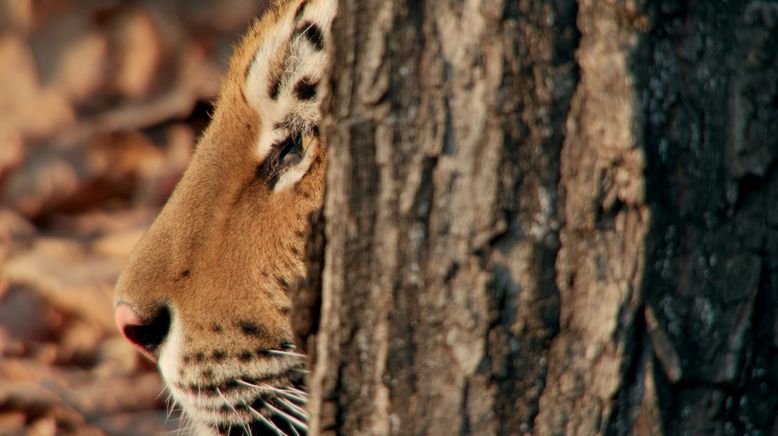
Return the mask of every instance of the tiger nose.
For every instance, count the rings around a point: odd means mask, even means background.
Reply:
[[[120,302],[115,309],[115,321],[119,330],[127,340],[149,358],[155,361],[159,348],[165,339],[170,328],[170,310],[166,307],[162,307],[156,311],[156,313],[147,320],[142,319],[129,305]]]

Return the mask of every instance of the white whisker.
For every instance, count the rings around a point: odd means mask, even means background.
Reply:
[[[306,358],[308,357],[304,354],[286,351],[276,350],[267,350],[268,353],[278,355],[282,355],[301,358]]]
[[[166,423],[170,420],[173,410],[174,405],[171,405],[171,396],[169,393],[168,395],[165,402],[166,410],[166,414],[165,423]]]
[[[274,406],[270,403],[266,401],[263,401],[264,404],[278,415],[285,419],[294,426],[296,426],[302,430],[307,431],[307,425],[293,416]]]
[[[308,393],[300,390],[292,386],[287,386],[285,389],[289,391],[293,392],[301,396],[307,397],[308,395]]]
[[[234,407],[227,399],[222,393],[219,388],[216,388],[216,390],[219,395],[225,402],[228,406],[230,408],[240,421],[242,428],[248,432],[249,436],[253,436],[250,428],[246,423],[242,421],[240,415]],[[230,429],[231,427],[232,423],[231,425],[230,423]]]
[[[269,429],[275,433],[279,436],[289,436],[282,431],[271,421],[266,418],[262,415],[257,410],[250,406],[248,406],[249,411],[262,421],[265,425],[269,427]]]
[[[304,397],[301,397],[295,394],[291,393],[287,391],[278,391],[279,394],[284,397],[290,400],[292,400],[303,404],[307,404],[308,403],[308,399]]]
[[[236,382],[242,385],[262,390],[267,390],[281,395],[286,397],[300,402],[307,403],[307,399],[291,392],[285,390],[279,389],[269,385],[258,385],[250,383],[240,379],[237,379]],[[297,392],[302,392],[301,390]]]
[[[261,389],[264,387],[259,385],[258,385],[245,381],[241,379],[236,379],[236,382],[247,387],[249,387]]]
[[[293,413],[301,419],[307,420],[307,416],[305,410],[282,398],[275,399],[284,407],[288,410]]]
[[[315,24],[316,23],[311,22],[306,28],[299,31],[297,36],[296,37],[293,42],[293,44],[297,44],[304,36]]]

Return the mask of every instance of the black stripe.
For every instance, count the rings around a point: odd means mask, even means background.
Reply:
[[[271,85],[268,91],[270,96],[272,100],[277,100],[278,97],[280,93],[281,85],[281,80],[279,79],[274,79],[271,83]]]
[[[316,89],[319,82],[314,82],[308,77],[306,77],[301,80],[297,82],[294,88],[294,93],[297,98],[301,100],[311,100],[315,99],[316,95]]]
[[[188,391],[199,396],[220,396],[219,391],[223,394],[239,388],[245,388],[245,385],[237,382],[238,379],[251,384],[262,384],[269,382],[286,378],[288,379],[302,368],[298,366],[293,366],[274,374],[268,374],[256,377],[252,377],[247,375],[242,375],[236,378],[220,384],[201,384],[195,383],[191,384],[175,383],[176,387],[182,390]]]
[[[277,282],[282,291],[289,293],[291,290],[291,283],[290,283],[283,277],[279,276],[275,278]]]
[[[250,336],[265,337],[269,336],[269,332],[262,326],[250,321],[242,321],[238,323],[240,329],[244,335]]]
[[[324,49],[324,36],[319,26],[311,22],[306,22],[296,30],[293,35],[295,37],[302,36],[306,38],[313,46],[316,50],[320,51]]]
[[[297,22],[301,19],[308,4],[308,0],[301,2],[301,3],[297,8],[294,18],[295,22]]]
[[[256,168],[256,177],[264,182],[268,188],[272,190],[280,177],[281,169],[278,160],[280,153],[280,149],[277,147],[273,147],[271,151],[262,163]]]

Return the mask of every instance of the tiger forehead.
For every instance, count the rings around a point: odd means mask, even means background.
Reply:
[[[268,83],[267,94],[273,101],[278,100],[283,88],[291,82],[293,93],[300,100],[312,100],[315,96],[316,80],[308,76],[296,77],[302,71],[306,70],[306,61],[305,56],[314,56],[325,49],[324,36],[319,26],[313,22],[307,21],[299,24],[280,48],[274,53],[264,53],[258,50],[245,73],[245,79],[248,80],[253,67],[257,62],[266,62],[268,66]]]

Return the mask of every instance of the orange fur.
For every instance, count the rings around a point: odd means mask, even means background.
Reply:
[[[167,204],[136,248],[116,287],[115,302],[130,306],[143,320],[148,320],[163,306],[169,308],[174,325],[181,330],[177,355],[169,358],[180,374],[172,374],[163,366],[164,379],[206,384],[210,381],[199,373],[210,366],[217,369],[210,377],[217,380],[233,377],[226,365],[212,365],[209,357],[216,350],[225,352],[232,359],[246,350],[278,347],[279,343],[292,340],[290,321],[291,299],[282,282],[293,285],[306,274],[304,254],[309,228],[308,216],[322,206],[326,167],[326,149],[316,137],[310,149],[313,161],[304,176],[293,185],[275,192],[255,172],[262,162],[256,151],[258,138],[269,126],[262,124],[262,109],[252,107],[246,94],[246,77],[264,40],[275,31],[279,20],[287,19],[300,4],[298,0],[282,2],[259,19],[236,50],[221,89],[212,121],[199,142],[190,164]],[[263,328],[264,334],[251,336],[241,333],[239,324],[247,320]],[[201,363],[185,359],[202,352],[206,357]]]

